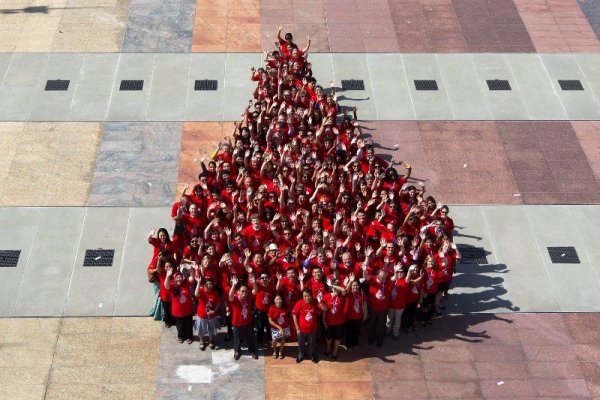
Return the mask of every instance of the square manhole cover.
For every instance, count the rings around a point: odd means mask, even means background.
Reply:
[[[560,263],[579,264],[580,260],[576,251],[574,247],[547,247],[550,258],[552,263]]]
[[[342,80],[342,89],[345,90],[365,90],[364,81],[362,80]]]
[[[70,80],[62,80],[58,79],[60,80],[47,80],[44,91],[67,91],[69,87],[70,83]]]
[[[486,253],[484,248],[470,246],[464,245],[456,245],[459,251],[461,256],[461,264],[475,264],[479,265],[482,264],[488,264]]]
[[[143,89],[144,80],[122,80],[120,84],[120,91],[142,91]]]
[[[88,249],[86,251],[83,266],[86,267],[109,267],[113,265],[113,261],[115,250],[113,249],[95,249],[97,250]]]
[[[499,90],[509,91],[512,89],[508,80],[500,80],[496,79],[494,80],[486,80],[487,84],[490,91],[501,91]]]
[[[18,262],[20,255],[21,250],[0,250],[0,267],[17,267]]]
[[[216,91],[218,87],[218,81],[216,80],[195,80],[194,90],[197,91]]]
[[[436,80],[414,80],[415,89],[418,91],[436,91],[438,90],[438,86]]]

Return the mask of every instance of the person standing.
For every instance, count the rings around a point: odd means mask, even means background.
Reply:
[[[317,333],[319,324],[319,319],[320,311],[318,305],[319,303],[323,311],[327,311],[327,306],[322,301],[322,295],[319,294],[317,300],[313,299],[312,292],[309,288],[304,288],[302,292],[302,299],[295,304],[292,314],[294,323],[298,337],[298,353],[296,361],[298,363],[307,358],[311,359],[313,363],[318,363],[316,344]]]
[[[168,292],[171,298],[172,310],[172,314],[175,319],[178,335],[179,343],[183,343],[185,339],[189,345],[193,342],[193,299],[191,285],[195,279],[191,274],[189,280],[184,278],[183,274],[177,271],[174,272],[173,268],[168,265],[164,284],[165,288]],[[171,278],[174,274],[174,285],[172,285]]]
[[[238,361],[241,356],[241,345],[242,341],[246,342],[253,359],[258,359],[256,348],[256,342],[254,334],[252,312],[252,296],[246,284],[241,284],[236,294],[236,289],[238,282],[238,278],[233,276],[231,282],[231,287],[228,298],[229,298],[232,316],[232,322],[234,342],[234,359]]]

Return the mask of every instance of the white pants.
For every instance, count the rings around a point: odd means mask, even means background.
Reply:
[[[401,316],[404,309],[396,309],[390,308],[388,311],[387,328],[388,332],[391,332],[394,337],[398,337],[400,333],[401,321]]]

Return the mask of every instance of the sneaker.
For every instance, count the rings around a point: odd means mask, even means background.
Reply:
[[[234,360],[239,360],[241,356],[241,354],[239,353],[234,353]]]
[[[251,355],[253,359],[258,360],[258,356],[257,353],[252,353],[252,355]]]
[[[201,343],[199,347],[201,351],[205,351],[206,347],[207,347],[206,343]]]
[[[209,342],[209,347],[212,351],[213,350],[216,348],[215,344],[211,342],[210,344]]]

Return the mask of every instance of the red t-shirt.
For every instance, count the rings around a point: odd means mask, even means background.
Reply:
[[[439,273],[431,268],[427,268],[425,272],[425,285],[424,289],[427,294],[433,294],[437,293],[438,289],[439,279]]]
[[[209,317],[207,313],[209,311],[215,311],[220,303],[221,299],[217,290],[213,289],[210,293],[205,288],[201,288],[198,297],[197,296],[198,301],[197,314],[199,318],[205,319],[214,318],[216,315]]]
[[[390,293],[390,308],[395,309],[404,309],[406,305],[407,297],[408,293],[411,289],[405,278],[397,279],[392,286]]]
[[[285,303],[289,308],[293,308],[296,302],[301,299],[301,294],[300,285],[298,281],[294,282],[290,281],[287,277],[283,277],[280,282],[280,291],[281,291],[285,301]]]
[[[316,300],[313,299],[310,303],[306,303],[306,301],[302,300],[298,301],[295,305],[293,310],[293,314],[297,316],[300,330],[304,333],[315,333],[318,328],[318,322],[319,310],[317,306]]]
[[[311,290],[313,298],[317,298],[318,294],[320,294],[325,295],[326,291],[326,287],[324,283],[315,280],[314,277],[312,277],[306,282],[305,287]]]
[[[415,284],[409,284],[409,289],[406,296],[406,304],[411,304],[419,299],[420,295],[420,291],[422,287],[422,279],[419,283]]]
[[[347,320],[362,320],[364,316],[363,304],[366,300],[365,295],[362,289],[359,289],[358,293],[351,293],[347,294],[345,315]]]
[[[172,307],[172,315],[175,317],[185,317],[193,314],[193,307],[192,294],[190,286],[189,281],[186,280],[180,287],[175,284],[171,284],[169,291],[171,297]]]
[[[439,252],[434,256],[437,264],[440,268],[439,275],[439,282],[443,283],[452,281],[452,278],[456,261],[456,253],[453,251],[446,254],[444,258]]]
[[[261,311],[268,312],[276,293],[276,288],[275,284],[270,281],[268,285],[264,285],[261,281],[257,280],[257,291],[255,299],[255,305],[257,309]]]
[[[283,328],[289,327],[290,323],[289,314],[286,308],[284,307],[279,308],[274,305],[271,305],[268,312],[268,317],[272,319],[272,320]]]
[[[231,303],[232,317],[232,326],[246,326],[252,323],[253,319],[252,314],[252,297],[251,293],[248,293],[246,299],[242,301],[239,299],[237,293],[234,297],[234,299]]]
[[[248,248],[253,252],[264,251],[264,245],[271,237],[271,232],[264,226],[260,226],[259,230],[255,230],[253,226],[249,224],[242,232],[243,237],[246,241]]]
[[[389,307],[391,284],[390,280],[385,282],[386,283],[381,283],[376,276],[372,276],[369,280],[369,291],[368,302],[369,308],[375,311],[386,311]]]
[[[323,301],[327,306],[327,310],[324,315],[325,323],[329,326],[334,326],[343,324],[345,321],[345,309],[346,297],[340,294],[334,296],[333,293],[328,293],[323,296]]]

